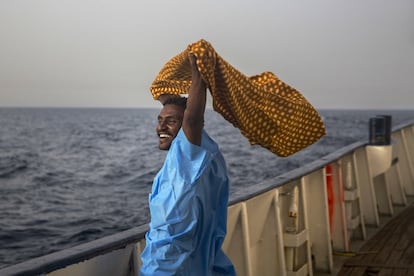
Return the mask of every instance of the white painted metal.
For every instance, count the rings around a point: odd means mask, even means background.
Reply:
[[[296,248],[303,244],[306,240],[306,239],[299,243],[294,243],[290,241],[294,240],[298,235],[297,233],[298,231],[298,201],[299,193],[298,188],[299,187],[295,186],[290,193],[289,198],[289,208],[287,225],[285,227],[284,241],[285,243],[285,251],[286,267],[287,271],[291,272],[295,270],[294,268],[295,264],[294,265],[295,254]]]
[[[393,215],[394,212],[391,198],[391,194],[390,189],[386,180],[386,176],[384,172],[383,174],[378,175],[373,178],[375,191],[378,205],[378,210],[379,214],[384,215]]]
[[[376,146],[369,145],[365,147],[367,155],[367,160],[370,171],[372,177],[375,177],[385,172],[389,169],[391,165],[393,152],[392,145]]]
[[[300,184],[296,183],[292,183],[293,185],[287,197],[289,206],[287,216],[287,220],[285,224],[284,242],[285,248],[286,267],[288,275],[300,275],[307,269],[306,271],[309,275],[313,275],[312,267],[311,244],[310,246],[309,226],[307,218],[306,206],[306,202],[304,194],[305,192],[302,182]]]
[[[414,139],[414,128],[412,125],[411,127],[404,129],[401,130],[401,132],[403,143],[405,156],[407,160],[408,176],[410,177],[410,181],[407,182],[406,191],[408,195],[410,195],[414,196],[414,147],[413,143]]]
[[[272,190],[268,192],[233,206],[229,206],[228,221],[228,233],[223,248],[235,264],[238,275],[286,275],[284,253],[284,247],[280,214],[279,201],[279,194],[277,190]],[[237,231],[239,227],[243,231]]]
[[[397,166],[399,170],[401,178],[401,182],[406,195],[414,196],[414,173],[411,164],[410,166],[412,153],[409,150],[408,144],[413,144],[413,140],[407,140],[404,129],[395,133],[394,133],[393,137],[395,137],[395,144],[398,148],[398,161]],[[411,130],[406,132],[409,133],[413,131]]]
[[[372,176],[369,165],[365,147],[362,147],[355,150],[353,158],[354,164],[354,169],[356,173],[356,178],[358,187],[360,192],[360,196],[364,199],[361,203],[362,208],[364,211],[364,220],[366,224],[371,225],[379,226],[379,216],[377,206],[377,202]]]
[[[331,236],[329,226],[329,221],[328,204],[326,188],[326,177],[323,169],[320,169],[302,177],[301,182],[301,192],[303,199],[304,205],[306,209],[304,213],[305,219],[305,223],[308,225],[311,250],[314,262],[315,269],[322,271],[329,272],[333,270],[333,262],[331,242]]]
[[[308,195],[306,189],[304,176],[300,180],[300,191],[301,189],[300,198],[302,203],[302,207],[303,217],[304,227],[303,227],[306,232],[306,242],[305,246],[306,256],[306,261],[305,263],[308,274],[311,276],[313,275],[313,268],[312,247],[311,237],[309,231],[310,230],[306,231],[306,230],[310,228],[309,223],[309,216],[307,211],[308,205],[307,201],[306,200]],[[302,268],[297,271],[298,274],[303,273],[305,269],[303,266]],[[322,184],[325,188],[325,182],[323,182]],[[321,185],[320,181],[316,182],[320,185]],[[326,202],[326,198],[325,196],[325,200]]]
[[[66,276],[71,275],[82,276],[99,275],[103,275],[124,276],[131,275],[130,262],[132,259],[133,253],[135,246],[132,244],[123,249],[117,250],[111,252],[91,259],[86,261],[77,263],[61,269],[54,271],[46,275],[51,276]]]
[[[407,206],[407,200],[406,196],[401,177],[401,173],[400,168],[398,165],[399,159],[399,155],[398,153],[399,149],[397,145],[393,143],[393,147],[392,164],[389,170],[385,172],[384,177],[389,189],[391,201],[392,205],[400,205]],[[393,134],[392,138],[393,142],[395,139]]]
[[[277,256],[275,260],[276,260],[276,273],[273,275],[278,275],[285,276],[287,271],[286,267],[286,263],[284,251],[284,240],[282,226],[282,222],[280,214],[280,202],[279,198],[280,198],[278,189],[274,189],[274,196],[273,201],[275,218],[276,232],[276,250],[274,250]]]
[[[344,199],[345,203],[346,210],[348,235],[347,246],[345,249],[346,252],[350,246],[351,238],[357,240],[355,239],[359,239],[366,240],[366,233],[363,208],[361,203],[360,190],[357,179],[357,175],[355,170],[355,166],[352,165],[355,157],[355,152],[345,155],[340,161],[342,164],[346,163],[346,166],[341,168],[346,170],[345,175]]]
[[[373,183],[372,187],[374,190],[378,208],[378,213],[384,215],[393,215],[393,208],[390,195],[391,195],[390,190],[387,183],[385,179],[385,172],[391,167],[393,154],[393,145],[373,146],[370,145],[366,147],[367,158],[369,169]]]

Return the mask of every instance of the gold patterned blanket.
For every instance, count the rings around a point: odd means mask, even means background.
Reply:
[[[325,128],[322,120],[318,113],[308,101],[296,90],[283,82],[270,72],[265,72],[259,75],[248,77],[237,70],[217,54],[210,43],[204,40],[199,40],[198,42],[191,44],[182,52],[167,62],[163,67],[152,84],[150,90],[154,99],[163,94],[187,94],[191,83],[191,67],[188,56],[191,52],[196,56],[198,68],[212,95],[214,110],[218,112],[244,135],[252,145],[259,144],[279,156],[285,157],[295,153],[316,142],[325,134]]]

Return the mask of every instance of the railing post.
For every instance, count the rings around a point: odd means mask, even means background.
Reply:
[[[402,142],[403,148],[403,153],[405,156],[406,162],[406,166],[408,171],[407,174],[407,179],[405,188],[408,195],[414,196],[414,159],[414,146],[408,141],[413,141],[414,137],[414,128],[412,125],[410,128],[406,129],[401,129]]]
[[[304,206],[305,212],[304,216],[305,220],[305,225],[309,230],[309,236],[315,269],[322,271],[327,271],[331,272],[333,268],[333,261],[331,241],[331,236],[329,226],[329,219],[327,195],[326,184],[326,176],[323,168],[301,178],[301,194]]]
[[[366,150],[365,146],[360,148],[356,149],[353,155],[353,159],[356,181],[359,188],[361,198],[363,198],[362,204],[362,208],[364,212],[364,220],[366,224],[370,225],[379,226],[379,216],[377,208],[377,201],[374,188],[369,166],[368,163]]]
[[[287,275],[286,274],[286,261],[284,247],[284,243],[282,225],[280,207],[279,194],[279,190],[275,188],[274,193],[273,203],[275,215],[276,239],[277,244],[276,245],[277,256],[279,265],[279,271],[278,275],[283,276]]]
[[[385,180],[390,190],[392,204],[396,205],[400,205],[407,206],[407,200],[404,187],[403,185],[400,167],[398,163],[401,162],[400,158],[401,150],[401,146],[399,141],[393,139],[393,151],[391,168],[385,173]],[[393,138],[397,135],[393,134]]]

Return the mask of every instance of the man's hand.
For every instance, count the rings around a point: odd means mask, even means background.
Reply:
[[[199,82],[200,82],[201,85],[205,87],[205,83],[198,69],[197,64],[197,60],[194,54],[190,54],[189,57],[190,64],[192,69],[192,81]]]

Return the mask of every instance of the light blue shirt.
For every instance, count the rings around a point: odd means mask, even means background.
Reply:
[[[229,185],[225,162],[216,144],[203,129],[201,146],[194,145],[189,142],[181,129],[172,143],[163,166],[153,181],[152,193],[148,196],[151,216],[150,229],[146,236],[146,246],[141,256],[142,261],[141,276],[154,275],[235,275],[234,267],[221,248],[226,232],[228,193]]]

